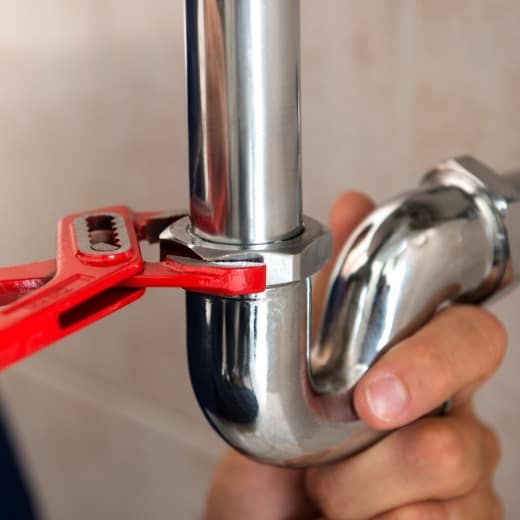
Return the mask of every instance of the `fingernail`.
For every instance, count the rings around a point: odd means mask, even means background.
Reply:
[[[399,378],[389,372],[378,377],[369,384],[366,393],[367,402],[373,414],[380,419],[388,422],[397,418],[404,411],[409,399],[407,388]]]

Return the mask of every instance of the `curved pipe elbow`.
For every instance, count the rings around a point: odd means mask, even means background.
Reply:
[[[404,195],[375,210],[357,229],[345,246],[337,262],[332,276],[317,342],[311,351],[310,372],[313,388],[320,393],[340,393],[352,388],[367,370],[384,351],[425,323],[443,304],[459,300],[480,301],[496,288],[503,276],[505,265],[505,250],[499,239],[503,235],[499,219],[488,204],[454,186],[435,186],[422,189]]]
[[[360,451],[381,437],[382,433],[369,429],[357,416],[352,404],[352,393],[357,382],[383,352],[424,323],[443,303],[458,300],[481,301],[502,283],[509,264],[509,245],[499,207],[485,189],[467,190],[457,182],[447,182],[438,169],[418,190],[399,197],[373,212],[358,228],[342,251],[332,275],[316,343],[311,347],[309,326],[311,309],[309,280],[270,288],[264,293],[246,298],[225,298],[192,293],[187,294],[189,367],[194,389],[202,409],[212,425],[226,441],[240,451],[263,462],[298,467],[334,460]]]

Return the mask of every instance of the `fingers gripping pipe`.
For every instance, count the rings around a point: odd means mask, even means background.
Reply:
[[[383,352],[425,322],[441,305],[458,300],[479,302],[515,280],[520,264],[520,231],[512,228],[520,221],[519,195],[516,177],[502,178],[470,157],[447,161],[428,174],[418,190],[402,195],[376,210],[353,234],[335,265],[315,345],[310,345],[311,277],[324,264],[330,252],[330,236],[319,223],[301,214],[299,71],[299,0],[186,0],[186,15],[191,218],[178,221],[161,235],[164,256],[181,247],[200,259],[213,261],[260,260],[266,263],[268,287],[262,294],[233,298],[190,292],[186,296],[189,369],[195,394],[209,422],[228,443],[249,456],[274,464],[298,467],[334,460],[365,448],[382,436],[359,420],[351,402],[356,383]]]

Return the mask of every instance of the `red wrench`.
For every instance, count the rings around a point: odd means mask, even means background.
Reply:
[[[9,365],[135,301],[143,295],[147,287],[178,287],[193,291],[225,295],[240,295],[264,291],[266,283],[266,269],[264,263],[238,262],[221,265],[182,257],[168,257],[158,262],[144,262],[139,245],[140,240],[157,242],[161,231],[183,215],[158,212],[135,213],[126,206],[115,206],[98,210],[69,215],[58,222],[57,259],[18,266],[0,268],[0,369]]]

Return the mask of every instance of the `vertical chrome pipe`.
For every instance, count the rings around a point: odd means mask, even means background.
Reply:
[[[298,234],[302,226],[299,103],[299,63],[300,43],[299,0],[186,0],[186,30],[191,222],[194,232],[201,237],[222,243],[259,244],[280,240]]]
[[[186,302],[188,329],[188,356],[193,387],[202,409],[213,426],[230,444],[263,460],[277,463],[293,456],[301,463],[300,456],[304,451],[298,440],[291,448],[286,439],[300,415],[288,409],[295,406],[304,415],[305,400],[295,388],[304,373],[309,342],[310,278],[323,264],[330,251],[329,234],[318,224],[302,217],[300,130],[300,25],[299,0],[186,0],[186,29],[190,180],[190,237],[183,241],[203,257],[212,248],[220,248],[221,255],[236,253],[237,248],[261,254],[267,265],[268,288],[264,293],[248,297],[228,298],[188,292]],[[304,425],[312,431],[317,426],[312,416]],[[276,433],[279,426],[285,430],[283,434]]]

